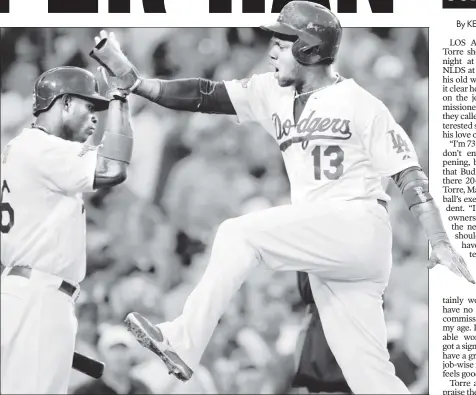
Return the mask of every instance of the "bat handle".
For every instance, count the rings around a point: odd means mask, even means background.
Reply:
[[[73,356],[72,367],[74,369],[93,378],[98,379],[102,376],[104,371],[105,365],[103,362],[95,360],[75,351]]]

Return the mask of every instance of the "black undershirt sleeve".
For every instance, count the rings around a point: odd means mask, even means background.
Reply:
[[[142,81],[134,92],[140,96],[169,109],[185,111],[220,114],[237,115],[223,81],[218,82],[200,78],[191,78],[189,79],[164,80],[154,79],[147,79]]]

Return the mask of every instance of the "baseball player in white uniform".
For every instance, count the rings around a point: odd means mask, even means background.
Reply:
[[[222,223],[216,234],[209,263],[201,280],[186,301],[182,314],[174,320],[155,326],[137,313],[130,313],[125,322],[141,344],[160,356],[173,374],[183,381],[190,378],[202,355],[220,318],[233,296],[256,267],[261,264],[275,270],[292,270],[308,272],[327,341],[352,391],[359,394],[410,393],[396,374],[387,350],[386,330],[382,306],[382,296],[388,282],[392,263],[392,235],[387,208],[389,197],[382,188],[382,178],[392,177],[402,191],[405,200],[422,225],[432,245],[431,266],[442,264],[474,283],[463,259],[452,247],[443,226],[439,212],[428,190],[428,181],[421,169],[413,146],[406,133],[396,122],[384,104],[350,79],[346,79],[333,72],[332,65],[338,51],[342,30],[337,17],[324,7],[307,1],[293,1],[284,7],[276,23],[263,28],[274,32],[268,58],[276,71],[240,81],[215,82],[199,78],[172,80],[144,79],[120,50],[113,34],[101,31],[91,55],[119,78],[121,87],[170,109],[237,115],[240,122],[252,121],[260,123],[275,139],[281,149],[290,182],[292,203],[230,219]]]
[[[37,120],[6,145],[1,158],[1,261],[6,267],[1,276],[1,393],[59,394],[67,392],[74,351],[77,322],[74,311],[75,301],[79,294],[79,283],[84,279],[86,271],[86,224],[82,193],[91,192],[102,187],[117,185],[125,180],[133,144],[127,100],[124,94],[111,88],[105,98],[98,93],[98,84],[93,74],[86,70],[74,67],[59,67],[47,71],[35,82],[33,112]],[[96,130],[98,118],[95,112],[108,109],[107,132]]]

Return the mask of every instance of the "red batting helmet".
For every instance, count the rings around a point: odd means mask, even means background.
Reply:
[[[342,28],[338,19],[330,10],[319,4],[307,1],[291,1],[284,6],[276,22],[272,24],[263,26],[260,28],[276,33],[285,35],[298,37],[292,48],[293,54],[297,61],[306,65],[318,64],[325,60],[333,61],[337,54],[340,44],[342,33]]]
[[[94,103],[96,111],[102,111],[107,109],[109,104],[109,100],[99,94],[99,88],[97,80],[92,73],[84,69],[76,67],[64,66],[51,69],[43,73],[35,82],[33,94],[33,115],[37,117],[40,112],[48,110],[57,98],[66,94],[79,97]]]

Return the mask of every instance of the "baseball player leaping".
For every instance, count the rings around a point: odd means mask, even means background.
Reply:
[[[130,313],[125,322],[141,344],[160,356],[173,374],[183,381],[190,378],[201,357],[226,306],[255,267],[261,264],[275,270],[292,270],[308,272],[327,341],[352,391],[357,394],[410,393],[396,375],[386,347],[386,330],[382,306],[382,295],[388,282],[392,263],[392,234],[386,206],[389,198],[381,186],[382,177],[392,177],[402,191],[405,200],[422,225],[432,245],[431,266],[441,264],[474,283],[464,261],[452,247],[445,231],[437,208],[428,191],[428,181],[421,169],[413,146],[406,133],[396,122],[385,105],[352,80],[336,75],[331,66],[338,51],[342,31],[338,18],[327,9],[312,2],[294,1],[284,7],[277,22],[264,28],[274,32],[268,58],[277,71],[238,81],[215,82],[199,78],[167,81],[142,78],[120,50],[112,33],[101,32],[90,55],[120,78],[121,87],[161,105],[172,109],[237,115],[241,122],[258,121],[276,140],[281,150],[290,181],[292,203],[224,221],[217,231],[208,266],[201,280],[186,301],[182,314],[174,320],[155,326],[137,313]]]
[[[30,128],[26,128],[5,147],[1,160],[1,261],[6,266],[1,279],[1,394],[66,394],[72,365],[77,325],[74,309],[74,303],[79,293],[79,283],[83,280],[86,270],[86,256],[85,239],[86,224],[82,193],[119,184],[125,180],[127,168],[131,157],[133,141],[126,95],[112,88],[104,97],[98,94],[98,84],[93,74],[86,70],[74,67],[59,67],[47,71],[39,77],[34,86],[33,114],[37,118]],[[96,111],[108,110],[107,132],[96,130],[97,118]],[[92,144],[96,141],[103,144],[98,147]]]

